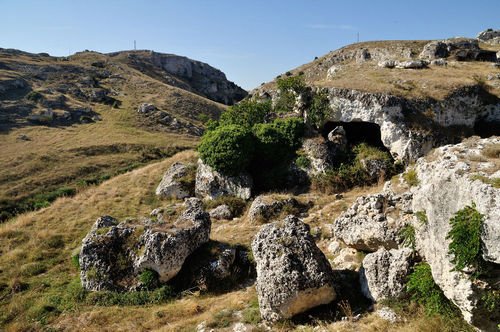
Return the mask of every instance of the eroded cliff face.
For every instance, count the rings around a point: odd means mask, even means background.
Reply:
[[[207,98],[227,105],[231,105],[243,99],[247,94],[247,92],[232,82],[228,80],[223,72],[205,63],[187,58],[188,57],[159,53],[152,51],[150,53],[150,60],[156,66],[164,70],[167,74],[166,79],[184,89],[203,95]],[[186,84],[182,84],[182,82],[176,81],[175,77],[184,80]],[[170,75],[176,76],[173,78]]]
[[[458,89],[442,101],[427,99],[408,99],[388,94],[371,93],[348,89],[331,87],[307,87],[303,93],[296,95],[295,113],[307,120],[308,111],[307,102],[315,92],[328,95],[329,108],[324,117],[323,126],[329,122],[364,122],[377,124],[380,128],[380,134],[383,144],[391,153],[394,158],[407,162],[415,161],[434,147],[449,143],[456,143],[460,138],[474,134],[481,135],[481,132],[474,132],[475,125],[480,122],[485,122],[493,124],[500,123],[500,101],[497,97],[490,95],[479,85]],[[263,88],[251,92],[256,98],[271,99],[274,103],[279,97],[279,91],[269,91]]]

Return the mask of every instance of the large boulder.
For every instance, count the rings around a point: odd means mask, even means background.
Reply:
[[[243,174],[236,176],[227,176],[215,170],[211,167],[203,163],[200,158],[198,162],[198,168],[196,178],[195,192],[197,197],[214,200],[219,197],[224,196],[234,196],[246,200],[250,199],[252,188],[252,180],[249,175]]]
[[[147,113],[151,111],[155,111],[156,109],[155,105],[146,103],[142,103],[138,108],[137,111],[139,113]]]
[[[209,212],[211,218],[220,220],[223,219],[227,220],[232,219],[233,215],[228,205],[224,204],[220,205],[213,209]]]
[[[258,295],[260,311],[263,319],[270,321],[276,321],[289,318],[298,313],[302,312],[319,305],[329,303],[337,297],[334,287],[334,277],[329,262],[321,251],[316,245],[311,235],[309,226],[293,216],[289,216],[282,220],[263,226],[255,237],[252,243],[252,250],[257,266],[257,276],[256,287]]]
[[[160,282],[166,282],[178,273],[187,257],[195,250],[209,240],[211,222],[208,213],[201,209],[201,202],[194,197],[186,201],[186,210],[174,224],[166,224],[147,219],[138,221],[128,220],[120,223],[109,215],[97,219],[88,235],[83,240],[79,260],[82,286],[88,290],[94,291],[105,290],[133,290],[141,286],[139,279],[140,274],[147,269],[156,271]]]
[[[408,248],[387,250],[382,248],[374,253],[370,253],[364,257],[360,271],[360,278],[361,290],[366,297],[376,302],[386,299],[397,299],[406,296],[406,291],[407,275],[411,272],[412,254],[412,250]]]
[[[456,145],[449,145],[436,149],[428,157],[419,159],[414,168],[418,178],[418,184],[410,188],[413,195],[412,207],[414,211],[425,211],[427,218],[426,227],[416,227],[415,239],[418,252],[430,265],[435,282],[449,299],[459,307],[466,321],[477,327],[487,330],[495,330],[496,325],[491,322],[490,318],[500,322],[500,315],[498,311],[490,313],[481,305],[485,290],[499,287],[490,277],[500,275],[500,188],[493,186],[500,176],[498,152],[500,148],[500,138],[481,139],[474,137]],[[483,259],[490,264],[491,270],[486,278],[480,277],[472,282],[468,273],[452,271],[454,266],[451,262],[453,256],[448,253],[450,241],[447,236],[451,228],[450,220],[457,212],[473,202],[477,210],[484,216],[481,236]]]
[[[349,246],[361,250],[373,252],[380,248],[393,249],[397,248],[401,240],[399,236],[399,232],[413,217],[411,207],[411,194],[397,195],[393,193],[381,193],[358,197],[352,206],[335,220],[333,225],[335,238],[341,240]]]
[[[306,155],[310,162],[310,167],[306,170],[309,174],[314,175],[324,173],[329,169],[333,168],[334,164],[334,156],[330,150],[328,142],[322,137],[313,138],[305,139],[302,146],[303,150],[305,151]]]
[[[187,175],[188,175],[189,167],[180,162],[176,162],[166,171],[160,183],[156,189],[156,195],[167,196],[173,196],[177,198],[182,199],[190,196],[190,191],[180,180]]]

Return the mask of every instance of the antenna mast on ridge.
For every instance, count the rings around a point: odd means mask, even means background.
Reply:
[[[359,32],[357,32],[357,43],[359,43]]]
[[[136,40],[134,40],[134,50],[136,50]]]

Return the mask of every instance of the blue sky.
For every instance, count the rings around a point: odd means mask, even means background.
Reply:
[[[145,0],[139,1],[119,0],[63,0],[0,0],[0,47],[21,49],[32,52],[45,52],[59,56],[87,49],[105,53],[133,48],[133,41],[137,39],[137,48],[182,55],[205,62],[225,72],[228,78],[246,89],[251,89],[290,69],[294,68],[328,52],[356,41],[356,33],[359,32],[360,40],[435,39],[457,36],[475,37],[478,32],[489,28],[500,29],[500,0],[482,0],[474,2],[462,0],[420,1],[330,0],[286,1],[196,0],[160,1]]]

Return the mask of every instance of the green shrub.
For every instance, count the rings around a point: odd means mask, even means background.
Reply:
[[[500,308],[500,291],[496,290],[488,290],[482,295],[481,300],[482,298],[484,309],[485,307],[488,312],[492,313]]]
[[[402,244],[407,247],[411,248],[414,254],[415,252],[416,245],[415,236],[415,229],[413,226],[409,225],[405,227],[399,232],[399,234],[403,240]]]
[[[210,120],[210,117],[206,114],[202,113],[198,115],[197,119],[201,122],[205,124],[206,123]]]
[[[418,185],[418,176],[416,170],[412,169],[409,169],[403,176],[406,182],[410,187]]]
[[[439,313],[447,315],[454,311],[453,306],[450,302],[444,295],[441,289],[434,282],[429,264],[425,262],[421,262],[413,268],[413,272],[409,275],[407,289],[410,294],[413,301],[423,304],[428,315]]]
[[[311,161],[309,159],[306,155],[300,155],[296,160],[295,162],[297,166],[304,169],[308,169],[311,165]]]
[[[246,324],[256,325],[261,321],[261,317],[259,308],[258,299],[256,298],[252,300],[248,308],[244,309],[242,312],[242,322]]]
[[[37,102],[44,98],[42,94],[40,92],[34,91],[30,91],[29,93],[25,95],[25,99],[29,100],[30,101]]]
[[[454,256],[451,261],[455,266],[451,271],[461,271],[467,268],[472,268],[475,272],[471,278],[475,278],[481,273],[484,266],[484,262],[482,258],[482,249],[481,232],[484,215],[480,213],[476,210],[476,206],[473,201],[471,206],[467,206],[457,212],[454,217],[450,219],[451,229],[447,235],[446,239],[451,239],[449,246],[449,254]]]
[[[325,119],[327,118],[330,111],[329,100],[327,94],[323,93],[315,93],[312,98],[309,108],[307,116],[308,121],[314,126],[318,128],[322,126]]]
[[[225,126],[220,126],[214,130],[205,133],[198,148],[202,161],[216,170],[228,175],[235,175],[246,170],[251,160],[253,154],[254,144],[251,133],[242,126],[234,125],[229,125]]]
[[[45,272],[47,269],[45,265],[40,263],[34,263],[23,267],[21,270],[21,275],[26,277],[35,276]]]
[[[414,214],[422,225],[427,225],[428,223],[428,219],[425,211],[418,211],[414,213]]]
[[[146,289],[150,290],[156,288],[158,284],[159,276],[157,272],[153,270],[149,269],[145,269],[140,275],[140,281],[144,286]]]
[[[218,125],[222,126],[233,125],[238,125],[250,129],[256,124],[265,122],[265,121],[272,109],[271,101],[261,102],[249,99],[245,99],[237,104],[230,106],[221,116]]]

